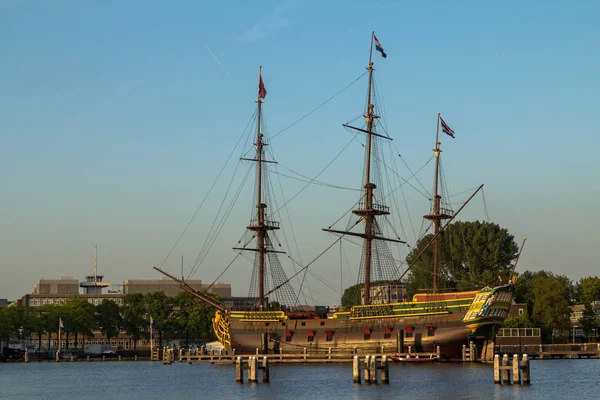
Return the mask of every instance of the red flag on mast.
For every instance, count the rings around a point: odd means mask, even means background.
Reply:
[[[263,99],[266,97],[267,91],[264,85],[262,77],[262,73],[260,73],[259,78],[259,89],[258,93],[260,98]]]

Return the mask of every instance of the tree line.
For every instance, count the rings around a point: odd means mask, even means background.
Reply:
[[[60,305],[45,305],[38,307],[23,307],[19,305],[15,307],[0,308],[0,339],[7,340],[11,338],[23,339],[36,336],[41,350],[42,340],[46,338],[50,341],[52,335],[58,333],[59,323],[62,319],[64,328],[61,333],[67,349],[69,346],[69,340],[73,339],[76,348],[85,341],[78,339],[93,338],[95,331],[100,331],[109,341],[123,331],[134,340],[134,350],[138,340],[149,337],[150,329],[150,318],[152,318],[154,330],[158,336],[160,347],[166,337],[186,337],[186,342],[192,336],[214,339],[214,333],[212,326],[213,308],[196,300],[193,296],[186,292],[180,292],[174,297],[167,297],[164,292],[125,294],[122,306],[117,305],[114,301],[105,299],[97,306],[90,304],[82,295],[67,299],[65,303]],[[212,294],[208,295],[218,300],[218,296]]]

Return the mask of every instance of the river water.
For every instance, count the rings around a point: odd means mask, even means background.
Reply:
[[[171,365],[163,365],[159,362],[84,362],[0,363],[0,399],[223,399],[251,399],[255,398],[300,400],[305,399],[456,399],[600,399],[600,359],[582,360],[547,360],[531,362],[531,386],[496,385],[493,381],[493,366],[480,364],[442,363],[422,365],[390,364],[390,385],[357,385],[352,383],[352,364],[288,364],[284,365],[270,364],[270,383],[235,384],[235,369],[233,365],[175,363]]]

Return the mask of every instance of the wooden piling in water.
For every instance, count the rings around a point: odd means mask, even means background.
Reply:
[[[56,362],[59,362],[60,361],[60,357],[59,352],[58,350],[55,354],[55,358]]]
[[[24,356],[24,362],[27,363],[29,362],[29,354],[27,350],[26,349]]]
[[[501,361],[500,359],[500,355],[496,354],[494,357],[494,382],[497,384],[530,384],[530,363],[527,354],[523,354],[520,362],[518,354],[513,354],[512,363],[509,363],[509,359],[508,354],[504,354]]]
[[[502,381],[505,382],[510,383],[510,369],[508,368],[503,368],[502,371]],[[504,367],[508,367],[509,363],[509,359],[508,354],[504,354],[502,358],[502,366]]]
[[[353,383],[361,384],[362,379],[361,378],[360,360],[358,356],[354,354],[353,359]]]
[[[256,383],[258,381],[257,376],[258,365],[257,364],[257,357],[255,356],[251,356],[248,360],[248,382],[252,383]]]
[[[270,379],[269,365],[269,361],[267,356],[264,356],[262,360],[262,379],[263,383],[268,383]]]
[[[389,378],[390,380],[389,371],[389,362],[386,354],[382,356],[381,373],[381,379],[382,383],[387,384],[389,384]]]
[[[236,382],[239,383],[243,383],[244,380],[243,375],[243,363],[242,358],[238,356],[236,359]],[[190,363],[191,365],[191,360]]]
[[[373,355],[370,358],[369,371],[370,369],[370,383],[378,384],[377,375],[377,356]]]
[[[527,354],[525,352],[522,357],[522,380],[524,385],[526,385],[530,384],[530,361]]]
[[[364,359],[364,382],[366,383],[370,383],[371,378],[370,373],[370,356],[368,355],[366,355]]]
[[[494,383],[498,384],[502,383],[500,371],[500,357],[497,353],[494,356]]]
[[[513,355],[512,366],[512,380],[513,384],[521,384],[521,369],[519,363],[519,357],[518,353]]]

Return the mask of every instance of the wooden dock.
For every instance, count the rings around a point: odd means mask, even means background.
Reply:
[[[298,353],[283,353],[282,351],[278,353],[262,354],[257,353],[251,354],[186,354],[182,349],[179,353],[178,358],[180,362],[186,362],[190,364],[199,362],[222,363],[228,363],[235,364],[238,357],[241,357],[243,361],[247,361],[251,357],[261,357],[268,356],[270,363],[352,363],[356,353],[352,352],[335,352],[331,349],[325,353],[310,353],[306,352]],[[422,358],[438,357],[438,353],[419,353],[411,352],[410,357],[418,356]],[[389,358],[393,354],[381,353],[374,354],[372,355],[381,356],[385,355]],[[407,357],[410,353],[397,353],[403,357]]]
[[[568,358],[572,359],[585,358],[600,358],[600,343],[588,343],[584,344],[556,344],[534,345],[507,345],[495,346],[495,354],[527,354],[530,359],[541,359]]]

